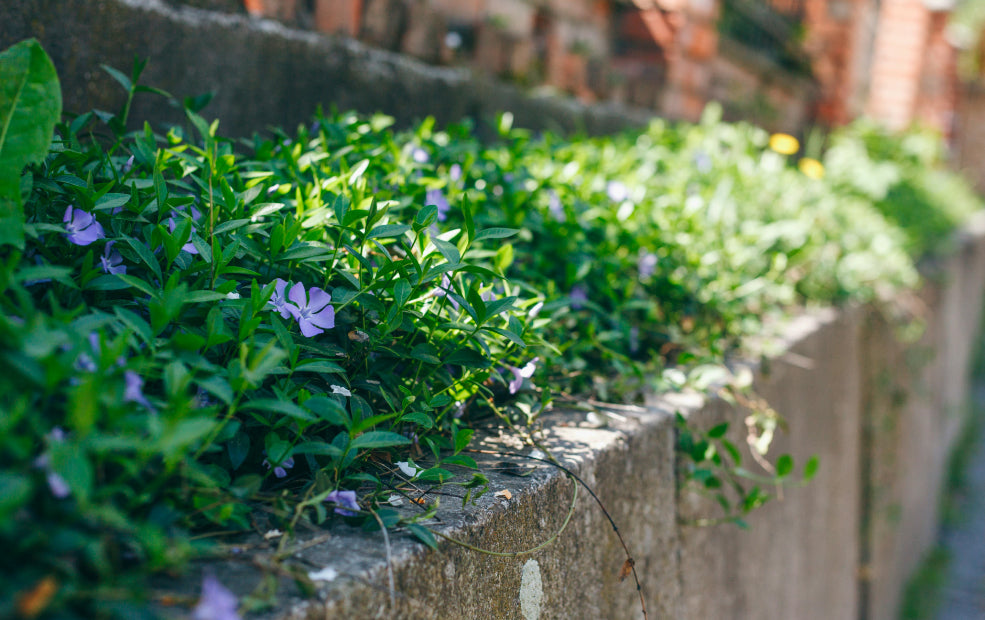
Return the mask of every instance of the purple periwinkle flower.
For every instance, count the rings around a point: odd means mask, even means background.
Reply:
[[[48,453],[44,452],[33,461],[34,466],[45,470],[46,481],[53,496],[59,499],[67,498],[71,493],[71,489],[63,477],[50,469],[50,465]],[[67,437],[66,433],[59,427],[56,426],[48,433],[47,438],[49,443],[61,443],[65,441]]]
[[[124,373],[125,386],[124,399],[125,402],[135,402],[149,408],[152,406],[143,393],[143,379],[134,370],[126,370]]]
[[[575,310],[578,310],[584,307],[587,300],[587,292],[584,286],[579,284],[574,286],[573,286],[569,294],[570,303],[570,307]]]
[[[288,294],[288,298],[293,303],[286,305],[287,309],[298,322],[302,335],[310,337],[323,333],[324,329],[330,329],[334,327],[335,314],[334,307],[330,305],[331,295],[320,288],[312,287],[306,296],[304,285],[300,282],[293,285]]]
[[[553,218],[558,221],[565,221],[566,216],[563,205],[559,196],[555,190],[548,190],[548,209]]]
[[[46,481],[53,496],[58,499],[65,499],[71,494],[71,490],[68,484],[60,474],[49,470],[46,474]]]
[[[411,155],[414,161],[421,164],[426,163],[431,159],[427,151],[419,147],[415,147],[412,151]]]
[[[539,358],[535,358],[527,363],[523,368],[519,368],[511,366],[508,367],[513,375],[513,379],[509,382],[508,386],[510,394],[516,394],[521,388],[525,379],[528,379],[533,376]]]
[[[193,610],[192,620],[241,620],[237,610],[238,602],[236,596],[223,585],[214,575],[206,574],[203,579],[202,586],[202,591],[199,601]]]
[[[116,240],[111,240],[106,243],[103,254],[100,258],[101,266],[105,274],[126,274],[126,267],[123,263],[123,259],[119,252],[113,248]]]
[[[437,189],[431,189],[426,191],[425,205],[435,205],[437,208],[437,221],[446,221],[447,215],[451,208],[449,202],[441,191]]]
[[[628,187],[623,183],[619,181],[610,181],[607,185],[606,191],[609,198],[614,202],[621,202],[627,199],[629,195]]]
[[[656,255],[654,253],[641,249],[638,261],[639,280],[647,280],[653,276],[656,270],[658,260]]]
[[[123,165],[121,169],[124,175],[125,174],[129,173],[132,169],[134,162],[134,155],[131,155]]]
[[[193,206],[191,209],[191,218],[193,223],[191,228],[191,234],[195,234],[196,230],[194,223],[196,221],[203,215]],[[181,249],[189,254],[196,255],[199,253],[190,239]],[[166,223],[170,233],[174,233],[177,226],[173,215],[167,218]],[[183,209],[180,208],[176,211],[183,212]]]
[[[287,300],[285,293],[286,288],[288,283],[284,280],[277,277],[274,281],[275,287],[267,306],[279,312],[282,318],[289,318],[291,314],[287,307],[291,304]]]
[[[457,162],[451,166],[449,171],[449,175],[452,181],[457,181],[461,179],[462,175],[462,168]]]
[[[293,468],[295,464],[293,456],[290,456],[282,461],[279,465],[273,467],[274,475],[278,478],[283,478],[287,476],[287,470]],[[272,466],[268,459],[264,459],[262,463],[269,470]]]
[[[92,214],[69,205],[64,213],[63,220],[66,230],[67,238],[70,243],[81,246],[86,246],[94,242],[99,239],[105,238],[105,233],[102,227]]]
[[[334,503],[338,506],[333,511],[343,516],[356,516],[356,511],[361,510],[356,500],[357,498],[355,491],[347,490],[335,490],[328,494],[324,501]]]
[[[702,173],[706,173],[710,171],[712,167],[712,161],[709,155],[703,151],[699,151],[695,153],[693,160],[695,166],[698,171]]]
[[[440,297],[447,296],[448,292],[453,290],[451,280],[447,273],[443,274],[441,284],[439,288],[435,290],[434,295]],[[457,311],[460,307],[459,305],[454,298],[449,296],[448,301]]]

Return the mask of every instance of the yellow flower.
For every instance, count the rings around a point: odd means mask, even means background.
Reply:
[[[810,178],[818,180],[824,177],[825,170],[823,164],[816,159],[804,157],[800,159],[798,163],[798,167],[802,173]]]
[[[776,152],[785,155],[795,154],[799,149],[799,143],[797,139],[789,134],[778,133],[771,135],[769,143],[769,147]]]

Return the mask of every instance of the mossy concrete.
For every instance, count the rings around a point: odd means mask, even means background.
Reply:
[[[516,88],[460,69],[430,66],[401,55],[374,49],[347,38],[291,29],[273,21],[165,3],[161,0],[11,0],[0,4],[0,49],[28,37],[37,37],[52,58],[61,78],[65,109],[78,114],[94,108],[112,111],[122,108],[124,93],[99,66],[105,64],[129,74],[135,57],[150,60],[141,82],[165,90],[179,99],[214,91],[214,101],[202,112],[207,118],[220,118],[223,135],[243,136],[273,125],[291,128],[308,121],[318,106],[370,113],[381,112],[394,116],[402,126],[432,115],[442,124],[472,118],[485,133],[498,112],[512,111],[517,126],[566,132],[608,133],[645,123],[650,115],[613,105],[589,106],[564,97],[534,97]],[[130,118],[155,124],[183,122],[182,113],[160,98],[144,94],[137,99]]]

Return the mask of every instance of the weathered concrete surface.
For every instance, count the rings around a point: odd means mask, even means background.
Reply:
[[[860,565],[861,616],[869,619],[894,619],[899,616],[902,588],[937,538],[940,517],[938,499],[944,489],[947,461],[966,419],[972,356],[977,347],[985,276],[985,221],[979,216],[959,236],[954,254],[927,262],[924,267],[928,283],[912,303],[913,310],[927,326],[918,342],[902,345],[885,320],[873,312],[867,317],[862,369],[867,376],[863,413],[864,458],[868,459],[868,482],[863,493],[863,543]]]
[[[860,377],[858,312],[831,312],[802,317],[789,328],[789,352],[762,366],[756,389],[786,420],[788,432],[779,434],[771,450],[790,453],[799,465],[816,453],[822,465],[813,483],[803,488],[785,489],[783,501],[773,501],[749,516],[749,531],[730,526],[707,528],[684,525],[681,530],[681,563],[684,618],[777,618],[818,619],[854,617],[857,604],[855,573],[858,546]],[[734,444],[745,445],[744,412],[720,402],[707,407],[691,420],[706,428],[726,419],[732,423]],[[714,513],[714,506],[685,493],[680,508],[684,520]]]
[[[99,66],[105,64],[129,74],[135,56],[150,60],[141,82],[166,90],[179,99],[215,91],[216,97],[203,114],[210,118],[220,118],[224,135],[248,135],[268,125],[293,127],[308,120],[318,105],[368,113],[383,112],[394,116],[402,126],[431,115],[442,124],[472,118],[481,129],[500,111],[512,111],[517,126],[564,131],[584,130],[590,133],[609,133],[646,122],[648,114],[612,105],[591,107],[565,98],[528,96],[512,86],[471,75],[468,70],[433,67],[396,54],[373,49],[349,39],[289,29],[273,21],[170,5],[158,0],[8,0],[0,4],[0,50],[27,37],[37,37],[53,60],[61,78],[65,110],[78,113],[94,108],[115,111],[123,107],[124,93]],[[183,122],[182,114],[157,96],[138,96],[130,118],[160,123]]]
[[[395,597],[391,605],[386,567],[386,547],[379,532],[367,533],[339,523],[324,531],[301,533],[297,545],[327,538],[291,556],[287,566],[305,573],[329,567],[339,575],[333,581],[321,582],[315,598],[301,598],[289,579],[281,579],[279,606],[260,617],[281,620],[310,620],[326,618],[641,618],[639,599],[632,578],[620,582],[619,573],[626,558],[612,528],[582,488],[569,525],[553,544],[538,552],[518,557],[494,557],[442,541],[439,552],[427,550],[403,533],[390,534]],[[674,435],[673,417],[666,408],[624,410],[609,428],[587,428],[585,412],[552,415],[543,441],[561,462],[597,490],[634,554],[651,619],[680,619],[674,472],[672,459]],[[553,467],[538,465],[532,475],[521,477],[499,473],[501,462],[514,462],[526,468],[532,462],[517,458],[480,455],[479,462],[491,481],[491,492],[463,510],[460,500],[443,495],[437,520],[427,526],[478,547],[501,553],[532,549],[549,538],[562,524],[568,512],[574,484]],[[256,537],[250,541],[255,547],[226,561],[214,563],[208,568],[242,597],[250,593],[262,579],[255,565],[269,557],[275,542],[267,544]],[[530,452],[514,439],[490,436],[482,442],[482,449]],[[193,596],[197,578],[185,581],[184,593]],[[492,494],[505,488],[513,494],[508,502]],[[530,600],[539,600],[540,616],[532,614]],[[529,578],[524,583],[525,572],[539,575],[540,587]]]

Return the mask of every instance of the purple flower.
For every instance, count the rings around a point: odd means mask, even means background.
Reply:
[[[521,368],[510,366],[508,368],[512,373],[514,377],[508,384],[510,394],[514,394],[518,392],[522,386],[525,379],[532,377],[536,369],[536,365],[540,358],[535,358]]]
[[[134,155],[131,155],[123,165],[121,169],[124,174],[129,173],[132,169],[134,161]]]
[[[334,511],[343,516],[356,516],[356,512],[351,512],[361,510],[356,500],[357,497],[355,491],[347,490],[337,490],[328,494],[324,501],[338,504]]]
[[[306,337],[310,337],[323,333],[324,329],[330,329],[334,327],[335,312],[334,307],[330,305],[332,295],[319,288],[313,286],[306,296],[304,285],[300,282],[293,285],[288,293],[288,297],[292,304],[286,305],[287,309],[298,322],[302,334]]]
[[[555,190],[548,190],[548,209],[553,218],[558,221],[564,221],[566,218],[564,208],[559,196]]]
[[[449,171],[449,175],[452,181],[457,181],[461,179],[462,175],[462,170],[461,166],[457,163],[456,163],[451,166]]]
[[[225,587],[214,575],[206,574],[203,579],[202,586],[202,591],[199,601],[193,610],[192,620],[241,620],[237,610],[238,602],[236,596]]]
[[[287,300],[285,294],[285,290],[288,283],[280,277],[273,281],[275,285],[274,291],[268,303],[273,309],[279,312],[282,318],[288,318],[292,315],[288,308],[291,304]]]
[[[71,490],[67,483],[61,475],[55,472],[49,470],[46,474],[46,480],[53,496],[58,499],[65,499],[71,494]]]
[[[66,209],[63,217],[68,241],[76,245],[82,246],[86,246],[94,242],[99,239],[105,238],[105,231],[92,214],[69,205]]]
[[[434,293],[435,296],[447,296],[448,292],[453,290],[450,278],[447,273],[442,275],[442,281],[440,286]],[[459,305],[454,298],[449,296],[448,301],[457,311],[460,307]]]
[[[638,261],[638,267],[639,277],[640,281],[650,279],[655,273],[658,260],[656,255],[651,252],[641,249]]]
[[[578,285],[573,286],[569,294],[570,307],[575,310],[583,308],[587,299],[587,292],[584,286]]]
[[[44,452],[33,461],[34,466],[45,470],[46,478],[49,488],[53,496],[59,499],[67,498],[71,493],[71,489],[63,477],[50,469],[50,464],[47,452]],[[50,432],[47,437],[49,443],[61,443],[65,441],[67,435],[61,428],[56,426]]]
[[[437,208],[437,220],[442,222],[447,219],[447,215],[451,208],[449,202],[441,191],[437,189],[430,189],[426,191],[425,205],[435,205]]]
[[[412,157],[414,161],[421,164],[426,163],[430,160],[429,154],[423,149],[419,147],[415,147],[412,151]]]
[[[151,405],[143,393],[142,389],[144,383],[142,378],[134,370],[125,370],[124,375],[125,383],[124,402],[135,402],[151,409]]]
[[[703,151],[699,151],[695,153],[693,160],[695,166],[698,171],[702,173],[706,173],[710,171],[712,166],[712,161],[709,155]]]
[[[627,199],[629,195],[629,191],[625,184],[619,181],[610,181],[607,185],[606,191],[609,198],[614,202],[621,202]]]
[[[191,219],[193,223],[191,229],[191,234],[195,234],[196,230],[194,223],[196,221],[203,215],[193,206],[191,209]],[[193,255],[197,255],[199,253],[190,239],[181,249]],[[166,223],[170,233],[174,233],[177,226],[173,215],[167,218]],[[180,208],[176,211],[183,213],[183,209]]]
[[[100,258],[101,265],[104,273],[111,274],[126,274],[126,267],[123,263],[122,257],[118,251],[112,248],[116,240],[111,240],[106,243],[103,254]]]
[[[292,456],[285,459],[278,465],[273,467],[274,475],[278,478],[283,478],[288,475],[286,470],[294,468],[295,462]],[[262,463],[267,469],[271,469],[271,464],[268,459],[264,459]]]

